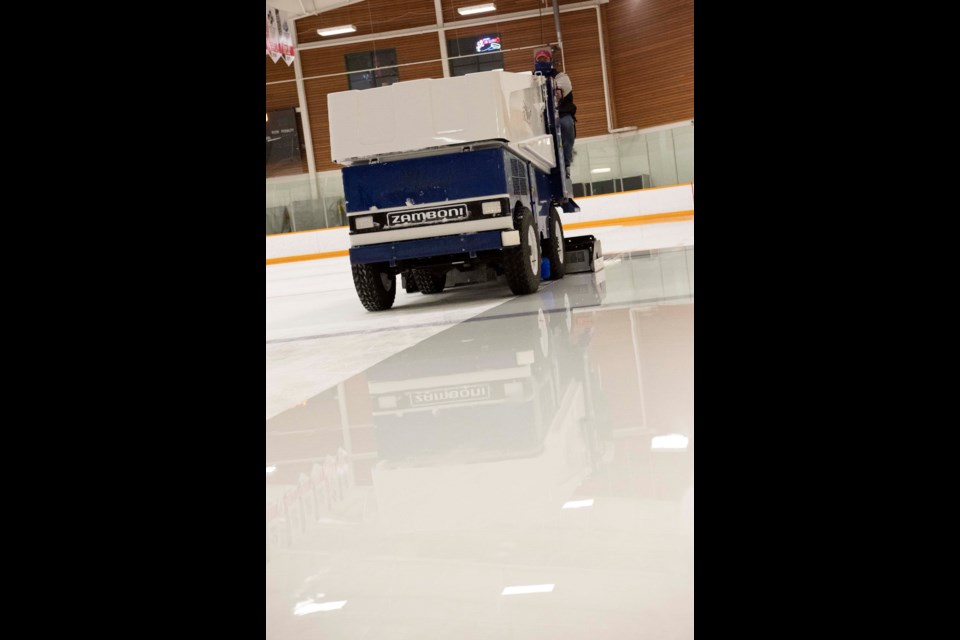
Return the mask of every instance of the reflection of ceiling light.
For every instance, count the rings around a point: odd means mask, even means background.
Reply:
[[[592,499],[585,499],[587,500],[570,501],[566,502],[562,507],[562,509],[575,509],[580,508],[589,507],[593,506],[594,500]]]
[[[611,169],[607,167],[608,168],[599,168],[591,170],[591,173],[606,173],[611,171]]]
[[[323,29],[318,29],[317,31],[319,35],[324,36],[329,36],[347,33],[356,32],[356,27],[351,24],[349,25],[345,25]]]
[[[666,435],[653,437],[651,443],[651,449],[672,450],[681,450],[687,448],[689,440],[687,437],[680,434],[670,434]]]
[[[468,15],[492,11],[496,10],[496,7],[494,3],[484,3],[486,4],[475,5],[456,9],[460,15]]]
[[[503,590],[501,595],[510,595],[536,593],[552,592],[554,588],[555,584],[542,584],[538,585],[526,585],[505,587]]]
[[[276,469],[276,466],[269,466],[267,467],[266,468],[266,473],[269,474],[273,473]]]
[[[341,609],[345,605],[347,601],[340,601],[321,603],[315,603],[311,600],[297,603],[294,610],[294,615],[300,616],[318,612],[332,611]]]
[[[514,381],[504,383],[504,393],[507,398],[520,398],[523,394],[523,383]]]

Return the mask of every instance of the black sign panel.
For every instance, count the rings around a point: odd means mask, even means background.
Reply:
[[[299,173],[301,169],[301,154],[295,109],[291,108],[267,113],[266,128],[266,176]]]

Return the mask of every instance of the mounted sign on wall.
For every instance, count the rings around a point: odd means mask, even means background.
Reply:
[[[484,36],[478,39],[475,49],[477,53],[483,52],[498,51],[501,49],[500,39],[499,35],[492,35],[488,36]]]
[[[293,62],[295,54],[287,16],[287,12],[267,6],[266,11],[266,53],[275,63],[282,57],[289,67]]]
[[[296,109],[291,108],[268,112],[265,125],[266,139],[266,177],[289,175],[302,172],[302,166],[305,159],[302,154]]]

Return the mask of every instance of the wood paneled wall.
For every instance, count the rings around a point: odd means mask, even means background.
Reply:
[[[547,42],[556,40],[553,23],[552,0],[441,0],[443,18],[445,23],[478,18],[490,15],[503,15],[511,13],[530,11],[540,11],[545,19],[549,20],[549,25],[545,27],[550,35]],[[495,14],[475,14],[463,16],[456,12],[458,8],[482,4],[489,1],[493,1],[497,8]],[[560,0],[559,6],[576,3],[583,0]]]
[[[636,126],[640,128],[693,119],[693,0],[612,0],[600,8],[604,29],[613,128]],[[300,51],[317,171],[341,169],[330,160],[326,94],[349,89],[346,75],[318,78],[314,76],[345,73],[345,54],[387,48],[396,49],[398,64],[423,63],[399,67],[399,80],[443,77],[437,33],[422,34]],[[560,20],[565,52],[557,64],[571,75],[578,110],[577,137],[604,135],[608,130],[605,106],[596,9],[590,9],[561,13]],[[486,22],[475,27],[445,30],[447,40],[496,32],[501,33],[506,71],[531,71],[533,47],[557,39],[549,0],[494,0],[499,10]],[[351,23],[359,30],[347,37],[436,24],[433,0],[369,0],[297,21],[299,43],[335,40],[317,36],[316,28]],[[294,82],[267,86],[267,109],[298,105]],[[466,19],[455,12],[457,7],[476,4],[481,0],[441,0],[445,23]],[[293,69],[282,62],[275,64],[267,58],[267,80],[293,78]],[[543,16],[497,23],[497,14],[543,8]],[[577,0],[563,0],[563,5]]]
[[[269,56],[265,56],[266,62],[266,82],[287,81],[266,86],[266,111],[270,111],[295,107],[299,106],[293,65],[288,66],[281,57],[275,64]]]
[[[616,121],[613,127],[634,126],[641,128],[694,119],[694,0],[613,0],[604,8],[607,19],[605,31],[612,57],[607,58],[608,72],[613,88],[613,101],[616,106]]]
[[[322,13],[318,15],[297,20],[296,26],[299,45],[321,41],[325,42],[346,38],[424,26],[434,26],[436,22],[436,14],[433,0],[368,0]],[[317,29],[352,24],[358,29],[354,33],[323,37],[318,35]]]
[[[367,0],[296,21],[296,25],[299,44],[321,41],[327,41],[417,27],[436,25],[436,14],[433,0]],[[486,0],[440,0],[444,24],[453,22],[526,11],[540,11],[549,22],[549,29],[553,34],[552,0],[494,0],[498,10],[494,13],[462,16],[456,12],[458,8],[479,4]],[[317,29],[352,24],[358,29],[354,33],[323,37],[318,35]],[[573,4],[582,0],[560,0],[560,5]],[[555,40],[555,35],[547,40]]]

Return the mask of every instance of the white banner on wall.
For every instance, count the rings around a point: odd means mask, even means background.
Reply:
[[[275,63],[282,57],[289,67],[294,61],[294,48],[292,44],[291,26],[288,20],[287,12],[267,6],[266,11],[266,53]]]

